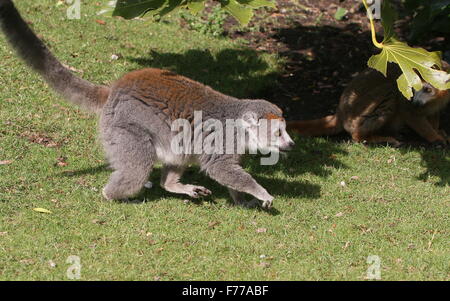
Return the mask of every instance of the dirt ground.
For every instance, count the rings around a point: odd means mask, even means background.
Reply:
[[[371,42],[370,31],[367,16],[360,0],[277,0],[277,9],[260,9],[245,31],[236,30],[236,21],[230,18],[226,23],[227,35],[233,38],[242,38],[248,41],[249,46],[259,51],[265,51],[271,53],[277,53],[286,60],[285,70],[279,77],[276,87],[265,90],[265,97],[277,103],[286,113],[288,119],[307,119],[319,117],[334,112],[340,95],[348,82],[359,72],[366,68],[368,58],[378,52]],[[441,50],[448,53],[449,48],[444,37],[432,37],[427,41],[423,42],[422,46],[430,50]],[[408,19],[404,19],[398,22],[396,30],[400,37],[407,37]],[[348,13],[343,20],[337,20],[334,16],[339,6],[347,9]],[[449,129],[450,110],[447,110],[443,117],[445,128]]]

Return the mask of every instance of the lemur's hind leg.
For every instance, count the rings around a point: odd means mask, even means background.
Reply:
[[[439,128],[440,124],[440,114],[438,113],[428,117],[429,124],[430,123],[434,130],[446,140],[450,145],[450,138],[449,136],[444,129],[441,129]]]
[[[365,116],[359,120],[358,124],[351,133],[352,139],[357,142],[363,142],[375,144],[389,143],[395,147],[399,147],[402,143],[393,137],[380,135],[379,133],[388,123],[392,114],[390,112],[382,112],[374,111],[371,115]]]
[[[202,186],[198,186],[194,185],[180,183],[180,179],[184,171],[183,167],[168,166],[164,166],[162,173],[161,182],[161,186],[167,191],[174,193],[184,194],[188,195],[193,198],[198,198],[202,196],[207,196],[211,194],[211,191],[206,188]]]
[[[107,199],[112,200],[123,200],[134,196],[140,192],[146,182],[151,171],[156,157],[155,149],[149,137],[143,137],[136,133],[145,133],[142,129],[126,128],[118,126],[113,126],[106,129],[102,137],[105,150],[110,163],[114,171],[111,176],[108,183],[103,190],[103,196]]]
[[[430,143],[443,144],[447,144],[448,142],[446,138],[441,135],[438,130],[434,128],[432,123],[425,117],[409,116],[406,120],[407,125],[413,129],[413,130]]]

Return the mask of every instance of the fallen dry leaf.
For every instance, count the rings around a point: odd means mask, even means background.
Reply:
[[[34,211],[41,213],[52,214],[52,213],[51,211],[44,208],[33,208],[33,212]]]
[[[255,231],[258,233],[266,233],[267,231],[267,229],[265,228],[259,228]]]
[[[32,259],[24,259],[20,260],[20,263],[27,264],[33,264],[34,262],[34,260]]]
[[[208,225],[208,228],[213,229],[218,225],[221,223],[218,221],[212,221],[214,222],[210,222]]]
[[[96,20],[95,21],[95,22],[101,25],[106,25],[106,22],[103,20],[98,19]]]
[[[56,161],[55,166],[58,166],[63,167],[68,165],[67,161],[66,163],[67,158],[65,157],[58,157],[57,159],[57,163]]]
[[[10,160],[2,160],[4,161],[0,161],[0,165],[7,165],[12,163],[14,161]]]
[[[96,224],[103,225],[107,222],[103,220],[94,219],[93,221],[92,219],[92,223]]]
[[[343,247],[344,251],[345,250],[350,246],[350,241],[347,241]]]
[[[61,146],[51,138],[41,133],[34,133],[26,131],[26,132],[20,134],[21,137],[26,139],[30,142],[35,143],[51,148]]]

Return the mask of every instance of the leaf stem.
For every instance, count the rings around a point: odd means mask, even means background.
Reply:
[[[383,48],[383,44],[378,42],[376,36],[375,26],[374,21],[374,17],[371,10],[368,5],[367,2],[367,0],[362,0],[368,14],[368,15],[370,22],[371,31],[373,44],[378,48],[381,49]]]

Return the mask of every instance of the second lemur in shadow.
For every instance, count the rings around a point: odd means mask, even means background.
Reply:
[[[397,65],[390,65],[387,77],[375,70],[370,68],[364,71],[351,81],[341,96],[336,113],[316,120],[296,121],[289,121],[287,128],[304,136],[334,135],[344,131],[348,132],[355,142],[380,143],[389,143],[397,147],[401,144],[396,137],[399,132],[403,127],[408,126],[430,143],[446,145],[450,143],[447,134],[439,128],[440,113],[446,107],[450,100],[450,94],[448,90],[439,90],[424,81],[422,90],[415,92],[412,100],[407,100],[398,89],[396,80],[402,74]],[[443,61],[443,69],[449,72],[450,68],[449,64]]]

